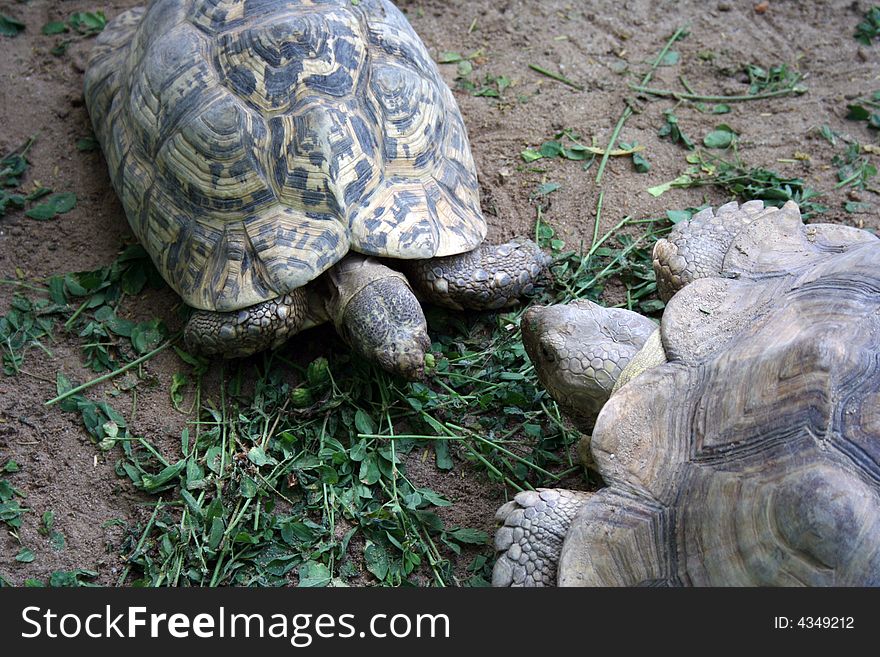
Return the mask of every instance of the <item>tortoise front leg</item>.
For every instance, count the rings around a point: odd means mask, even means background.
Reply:
[[[260,303],[238,311],[221,312],[198,310],[193,313],[184,330],[185,343],[190,350],[206,355],[221,355],[228,358],[247,356],[262,350],[279,346],[294,334],[325,319],[316,318],[309,311],[308,295],[305,288],[299,288],[277,298]]]
[[[479,310],[503,308],[517,303],[520,297],[530,293],[541,278],[548,275],[548,266],[551,260],[534,242],[524,239],[519,239],[500,245],[485,245],[466,253],[424,260],[408,261],[402,265],[411,283],[422,298],[433,303],[458,310],[466,308]]]
[[[574,518],[580,509],[591,497],[593,493],[561,489],[539,489],[535,491],[522,491],[497,511],[496,518],[501,524],[495,534],[495,548],[498,555],[493,571],[492,584],[497,587],[516,587],[555,586],[557,582],[557,568],[565,537]]]

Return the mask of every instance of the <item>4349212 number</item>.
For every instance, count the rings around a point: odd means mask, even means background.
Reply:
[[[834,617],[836,616],[806,617],[793,618],[782,616],[778,616],[774,618],[774,629],[790,629],[794,628],[805,629],[854,629],[854,617],[848,616]]]

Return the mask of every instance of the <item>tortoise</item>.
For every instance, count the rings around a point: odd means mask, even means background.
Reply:
[[[700,211],[656,244],[652,256],[661,296],[668,301],[658,329],[651,320],[622,309],[606,309],[587,301],[527,309],[522,322],[524,344],[543,384],[581,428],[594,427],[584,446],[607,485],[595,492],[549,489],[521,492],[497,511],[495,586],[752,585],[880,585],[880,240],[865,230],[830,224],[803,224],[798,206],[789,200],[782,208],[765,208],[760,200]]]
[[[430,343],[420,299],[454,308],[497,309],[514,303],[547,274],[548,259],[532,241],[519,238],[502,245],[482,244],[488,228],[480,207],[479,187],[465,126],[454,98],[424,46],[401,12],[386,0],[157,0],[116,16],[99,36],[86,70],[83,95],[115,188],[133,231],[169,285],[195,310],[184,330],[187,346],[202,353],[238,357],[276,346],[305,328],[330,320],[355,351],[408,378],[420,378]]]

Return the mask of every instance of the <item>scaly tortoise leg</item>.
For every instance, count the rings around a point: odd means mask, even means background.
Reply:
[[[496,517],[502,524],[495,534],[495,548],[499,554],[493,570],[492,585],[498,587],[556,586],[557,581],[557,566],[567,532],[573,519],[583,505],[590,497],[592,493],[563,489],[539,489],[535,491],[522,491],[497,511]]]
[[[189,349],[205,355],[221,355],[228,358],[244,357],[265,349],[279,346],[294,334],[327,319],[314,317],[314,309],[310,307],[308,294],[306,288],[300,288],[279,297],[234,312],[221,312],[198,310],[193,313],[184,330],[185,343]]]
[[[660,554],[667,543],[654,541],[655,536],[667,537],[659,508],[649,500],[606,488],[594,493],[561,489],[543,489],[522,492],[498,510],[496,518],[504,524],[496,531],[495,545],[498,556],[493,572],[492,584],[497,587],[562,586],[630,586],[642,584],[677,584],[674,575],[665,571],[665,563]]]
[[[747,226],[765,216],[779,212],[777,208],[764,206],[763,201],[750,201],[740,205],[734,202],[723,205],[715,210],[707,208],[697,213],[689,220],[676,225],[666,238],[658,240],[653,249],[653,266],[656,276],[659,296],[666,302],[679,290],[696,279],[721,275],[725,257],[736,235]]]
[[[521,296],[529,294],[542,278],[548,275],[548,266],[551,260],[534,242],[524,239],[516,239],[501,245],[483,245],[467,253],[423,260],[406,261],[400,265],[420,297],[429,302],[458,310],[464,309],[487,310],[504,308],[516,304]]]

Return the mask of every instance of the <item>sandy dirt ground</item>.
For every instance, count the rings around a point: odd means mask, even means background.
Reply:
[[[745,65],[785,65],[802,73],[806,94],[736,104],[723,116],[701,113],[690,103],[674,109],[687,133],[699,139],[721,122],[739,132],[739,152],[744,161],[804,179],[809,186],[825,193],[820,201],[829,208],[820,220],[878,228],[877,210],[853,215],[843,209],[847,201],[880,202],[873,192],[835,189],[837,170],[831,159],[842,151],[819,135],[823,124],[864,144],[877,144],[877,132],[846,118],[848,102],[880,88],[880,45],[864,46],[852,36],[870,2],[822,1],[723,2],[622,0],[413,0],[399,3],[435,59],[447,52],[474,54],[472,80],[510,80],[500,98],[477,96],[458,85],[456,64],[440,66],[463,112],[480,178],[483,206],[493,240],[534,233],[536,209],[532,196],[538,184],[553,182],[560,186],[549,198],[545,219],[572,248],[591,239],[599,190],[594,181],[596,167],[585,173],[580,163],[556,159],[526,165],[520,154],[567,128],[605,145],[628,101],[637,111],[624,126],[619,140],[644,145],[651,171],[637,174],[630,158],[612,158],[605,173],[602,232],[628,214],[638,219],[663,215],[666,210],[732,200],[714,188],[673,190],[655,199],[645,191],[682,173],[687,151],[656,134],[676,100],[640,97],[627,86],[638,82],[671,33],[688,24],[689,35],[675,44],[679,62],[658,68],[651,87],[681,89],[680,75],[703,94],[744,94],[749,87],[741,72]],[[110,263],[133,238],[111,185],[101,151],[79,152],[74,143],[92,132],[82,96],[83,70],[93,39],[76,39],[61,57],[50,53],[60,37],[41,34],[41,26],[81,10],[102,10],[109,19],[136,4],[138,0],[0,1],[0,12],[23,21],[27,28],[15,38],[0,37],[0,155],[11,151],[35,135],[25,187],[37,184],[77,194],[77,207],[51,221],[36,221],[15,210],[0,219],[0,279],[38,280],[57,273],[93,269]],[[33,563],[17,563],[18,542],[4,530],[0,538],[0,575],[13,584],[57,570],[90,569],[98,572],[97,583],[115,583],[120,567],[118,549],[127,524],[142,519],[150,500],[113,471],[118,453],[102,454],[88,437],[77,416],[43,404],[55,394],[56,371],[80,381],[88,380],[75,338],[58,331],[47,355],[31,352],[21,375],[0,378],[0,464],[13,458],[22,468],[10,481],[28,497],[20,537],[37,554]],[[493,532],[493,513],[504,498],[504,489],[462,463],[449,473],[417,462],[409,468],[412,478],[449,496],[455,504],[444,512],[446,521]],[[172,408],[168,386],[180,363],[170,350],[143,366],[131,430],[172,449],[190,417]],[[161,288],[125,300],[121,315],[132,320],[162,317],[172,329],[180,327],[174,292]],[[66,535],[66,549],[57,552],[39,531],[41,513],[53,509],[56,527]],[[583,88],[578,90],[530,69],[530,63],[562,75]],[[0,283],[0,316],[6,312],[17,287]],[[110,384],[90,391],[95,398],[113,392]]]

